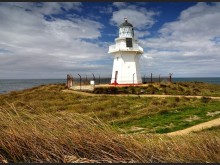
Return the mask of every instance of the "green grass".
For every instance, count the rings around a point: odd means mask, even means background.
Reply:
[[[144,128],[144,132],[157,133],[163,133],[170,132],[186,128],[202,122],[217,118],[219,114],[211,116],[207,116],[208,112],[220,111],[220,101],[215,101],[205,97],[201,99],[181,97],[182,98],[155,98],[133,97],[123,97],[101,96],[97,96],[93,97],[89,96],[85,96],[69,93],[61,92],[66,87],[63,85],[42,85],[42,86],[6,94],[0,95],[0,106],[4,107],[8,107],[8,104],[13,104],[19,112],[29,112],[34,115],[39,115],[43,113],[57,113],[57,112],[66,114],[75,113],[85,114],[94,118],[98,118],[108,124],[113,125],[116,130],[123,129],[128,132],[138,132],[131,129],[134,127],[139,127]],[[188,122],[187,119],[195,117],[199,118]]]
[[[145,134],[146,132],[155,133],[164,133],[171,132],[187,128],[188,127],[204,122],[208,121],[212,119],[220,117],[220,113],[214,116],[207,116],[207,112],[212,112],[219,111],[220,103],[217,101],[213,101],[208,104],[202,104],[195,106],[184,106],[176,108],[173,108],[169,110],[163,109],[165,110],[161,111],[157,114],[156,114],[141,116],[138,118],[131,118],[127,120],[122,122],[118,121],[119,122],[114,122],[114,125],[128,130],[133,126],[139,127],[146,128]],[[187,121],[187,119],[189,119],[192,118],[192,121]],[[196,116],[197,118],[193,120],[193,116]]]
[[[215,84],[211,84],[199,82],[178,82],[174,83],[156,83],[150,84],[147,86],[129,86],[123,87],[117,86],[109,88],[110,87],[96,87],[93,93],[100,94],[140,94],[138,95],[145,94],[163,94],[174,95],[172,94],[179,95],[192,95],[211,96],[220,96],[220,86]]]
[[[35,115],[27,111],[18,111],[13,105],[9,104],[7,109],[0,107],[0,126],[1,130],[0,139],[0,162],[21,163],[54,163],[58,162],[71,163],[71,157],[92,159],[98,162],[108,163],[129,162],[156,163],[184,163],[204,163],[211,162],[215,163],[220,161],[220,131],[217,127],[213,130],[206,130],[202,132],[193,133],[185,136],[170,137],[165,135],[139,134],[121,134],[117,132],[109,125],[98,119],[91,118],[90,116],[76,113],[70,113],[66,114],[58,112],[52,113],[43,113]]]
[[[220,101],[204,97],[201,99],[181,97],[179,98],[146,98],[142,97],[94,96],[94,97],[62,92],[65,88],[64,84],[60,85],[44,85],[21,91],[16,91],[6,94],[0,94],[0,162],[8,161],[13,163],[26,162],[70,162],[67,157],[75,156],[78,158],[84,158],[93,159],[100,162],[127,162],[131,161],[136,162],[184,162],[188,163],[199,162],[220,162],[220,131],[219,127],[205,130],[182,137],[169,137],[165,134],[147,134],[150,133],[163,133],[186,128],[193,125],[219,117],[219,113],[213,113],[220,111]],[[134,127],[142,127],[142,130],[135,130]]]

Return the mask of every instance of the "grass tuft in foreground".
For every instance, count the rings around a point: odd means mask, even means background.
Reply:
[[[71,156],[79,158],[86,158],[94,160],[98,162],[220,162],[220,131],[217,127],[214,131],[210,130],[206,132],[202,132],[183,137],[170,137],[163,135],[142,135],[136,134],[130,135],[117,133],[108,125],[97,119],[93,119],[85,115],[74,113],[64,113],[59,112],[51,114],[45,112],[34,116],[31,112],[25,111],[19,111],[10,103],[7,108],[0,107],[0,126],[1,130],[0,139],[0,161],[5,161],[17,163],[20,162],[68,162],[68,160]]]

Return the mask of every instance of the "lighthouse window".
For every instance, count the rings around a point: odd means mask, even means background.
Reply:
[[[132,42],[132,38],[126,38],[126,47],[133,47]]]

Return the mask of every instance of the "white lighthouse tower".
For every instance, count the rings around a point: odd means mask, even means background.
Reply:
[[[143,53],[143,48],[138,45],[137,41],[134,37],[134,34],[133,25],[128,22],[126,17],[125,22],[120,25],[119,30],[119,37],[115,39],[115,45],[113,45],[109,46],[109,50],[108,53],[110,53],[115,56],[114,57],[113,68],[112,73],[111,84],[141,84],[142,82],[140,71],[139,59]]]

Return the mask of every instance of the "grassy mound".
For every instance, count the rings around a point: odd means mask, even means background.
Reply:
[[[96,87],[93,93],[100,94],[140,94],[138,95],[145,94],[159,94],[178,95],[191,95],[210,96],[220,96],[220,86],[215,84],[211,84],[200,82],[177,82],[175,83],[156,83],[150,84],[147,86],[125,86],[105,87]]]
[[[34,115],[39,115],[43,113],[53,114],[54,113],[61,112],[69,114],[74,113],[86,114],[87,115],[94,118],[98,118],[107,124],[113,125],[115,129],[123,129],[129,132],[159,133],[166,133],[182,129],[213,119],[220,117],[219,109],[220,105],[220,100],[215,100],[205,97],[201,99],[181,97],[179,98],[152,98],[126,97],[100,96],[93,97],[61,92],[66,87],[63,85],[44,85],[42,86],[17,92],[12,92],[8,94],[0,95],[0,104],[3,108],[8,106],[8,104],[13,104],[16,109],[21,112],[25,110],[29,111]]]
[[[76,159],[85,158],[99,162],[220,162],[220,128],[218,127],[182,137],[170,137],[164,134],[148,134],[157,132],[162,133],[169,132],[185,128],[198,123],[216,118],[220,115],[219,111],[220,101],[207,98],[200,99],[183,97],[179,98],[148,98],[100,96],[93,97],[61,92],[66,87],[63,85],[44,85],[33,88],[0,95],[0,162],[73,162],[72,158]]]

